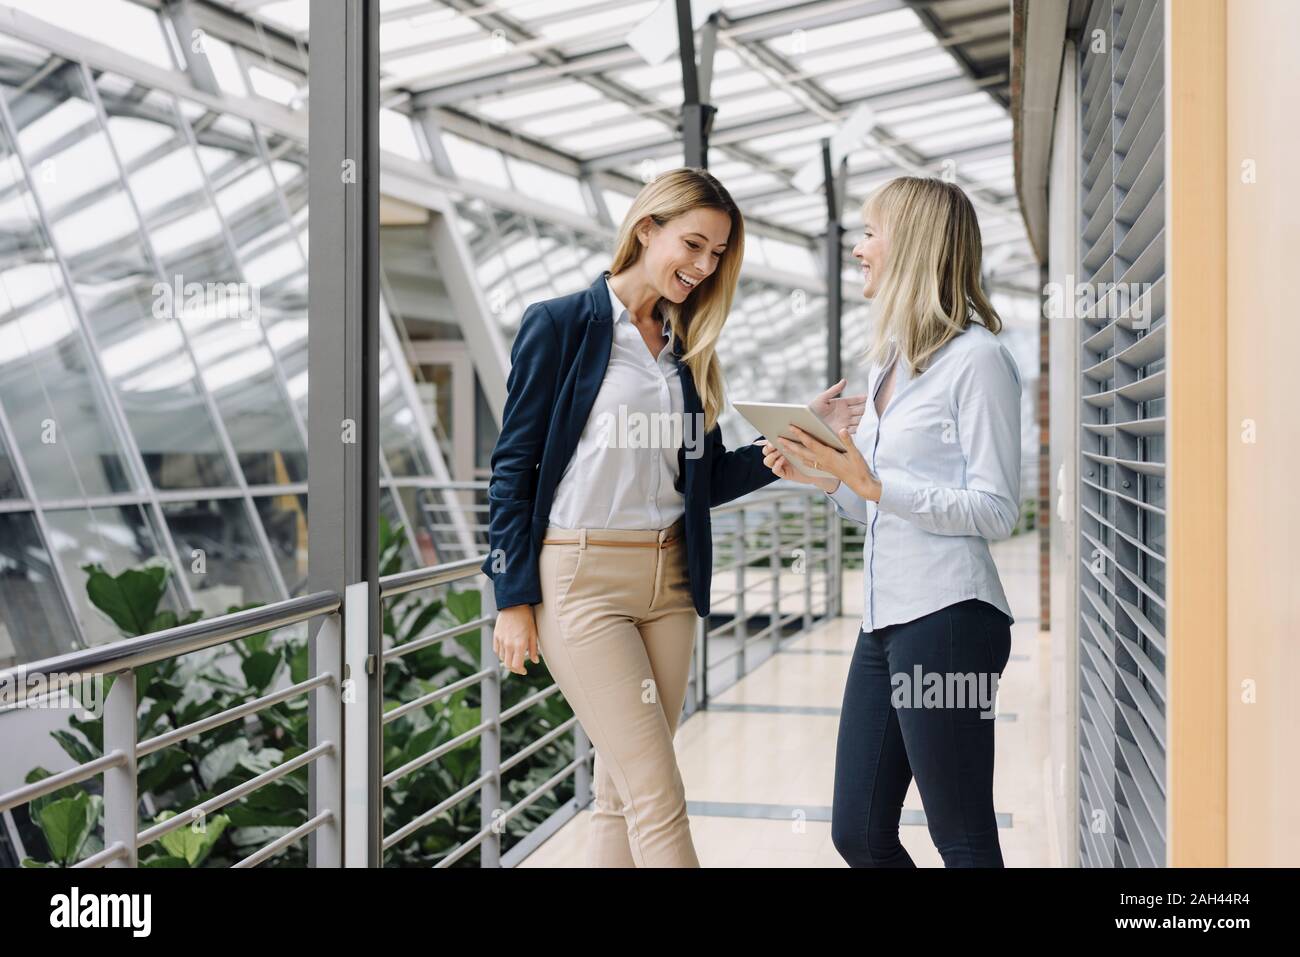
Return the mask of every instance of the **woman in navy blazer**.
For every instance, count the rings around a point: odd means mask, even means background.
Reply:
[[[575,450],[604,377],[610,353],[613,318],[605,288],[609,272],[602,272],[587,289],[528,306],[512,347],[502,427],[491,457],[492,474],[489,485],[489,554],[481,569],[493,579],[498,610],[540,603],[537,559],[558,481]],[[726,451],[716,419],[721,407],[720,373],[712,350],[721,327],[710,331],[709,341],[696,347],[688,291],[679,305],[682,329],[673,332],[672,354],[682,360],[690,342],[700,361],[682,361],[681,384],[687,417],[705,416],[706,434],[689,456],[687,442],[678,450],[679,472],[677,488],[685,494],[685,537],[693,605],[700,616],[708,616],[712,562],[709,510],[778,479],[764,464],[760,435],[742,449]],[[644,190],[674,178],[697,179],[718,196],[718,207],[729,210],[736,235],[730,238],[716,282],[726,311],[730,308],[743,255],[743,222],[722,185],[704,170],[686,168],[662,174]],[[692,372],[706,368],[713,407],[705,409]],[[629,219],[645,204],[640,196],[629,212]],[[530,657],[536,662],[535,644],[529,644]],[[703,286],[694,293],[703,296],[709,289]],[[655,238],[672,239],[662,231]]]
[[[743,219],[724,187],[704,169],[686,168],[663,173],[641,191],[621,225],[611,269],[595,277],[590,288],[527,306],[513,346],[501,432],[493,452],[489,499],[490,552],[481,569],[492,578],[499,612],[493,644],[509,670],[523,675],[525,659],[538,664],[538,649],[596,748],[595,797],[588,860],[599,866],[697,866],[671,740],[683,702],[697,617],[709,614],[712,561],[709,509],[776,481],[757,443],[729,452],[716,422],[723,405],[722,375],[714,350],[734,297],[743,255]],[[682,425],[676,441],[628,452],[625,434],[617,451],[609,451],[609,416],[613,409],[672,409]],[[582,528],[561,524],[578,516]]]
[[[498,609],[541,601],[536,562],[558,479],[573,454],[604,375],[610,349],[612,318],[604,287],[608,273],[602,272],[586,290],[528,306],[513,346],[502,429],[491,458],[492,473],[489,486],[489,535],[491,550],[481,569],[493,579]],[[685,531],[693,605],[701,617],[709,615],[712,560],[709,510],[778,479],[764,464],[761,445],[751,444],[730,452],[723,445],[720,427],[715,425],[708,433],[700,456],[688,456],[684,445],[678,453],[686,500]],[[704,413],[687,365],[680,376],[687,414]],[[685,348],[680,334],[675,334],[671,352],[680,359]],[[570,369],[562,382],[556,374],[562,369]]]

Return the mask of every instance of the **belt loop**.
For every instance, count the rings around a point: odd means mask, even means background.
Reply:
[[[584,527],[579,530],[579,545],[581,551],[587,547],[587,529]]]

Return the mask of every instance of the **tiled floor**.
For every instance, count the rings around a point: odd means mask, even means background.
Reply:
[[[702,866],[785,867],[846,866],[831,843],[829,822],[837,722],[848,659],[859,629],[861,575],[845,572],[845,617],[822,625],[797,638],[732,687],[712,699],[710,710],[694,714],[680,726],[675,744],[687,792],[692,832]],[[1048,745],[1047,710],[1048,669],[1047,636],[1037,621],[1037,538],[1025,536],[994,545],[994,554],[1017,621],[1013,628],[1011,657],[1000,686],[994,793],[1004,859],[1008,866],[1051,866],[1057,857],[1049,844],[1043,780]],[[582,812],[531,855],[522,866],[582,866],[589,813]],[[920,797],[914,782],[905,803],[901,840],[919,866],[943,866],[924,824]]]

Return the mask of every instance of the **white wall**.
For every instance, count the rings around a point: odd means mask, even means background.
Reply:
[[[1295,484],[1300,471],[1300,428],[1295,391],[1300,343],[1300,321],[1296,314],[1297,257],[1300,253],[1300,191],[1294,161],[1300,150],[1300,59],[1295,52],[1300,35],[1300,4],[1292,0],[1232,0],[1227,19],[1227,277],[1228,699],[1228,866],[1298,866],[1300,859],[1300,701],[1295,689],[1300,667],[1300,505]],[[1255,183],[1243,182],[1243,162],[1254,161]],[[1255,701],[1243,697],[1252,682]]]

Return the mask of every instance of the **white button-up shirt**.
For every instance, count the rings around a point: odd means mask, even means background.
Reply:
[[[843,482],[831,496],[839,513],[865,526],[863,631],[913,620],[962,600],[979,598],[1012,615],[987,543],[1008,537],[1019,520],[1021,376],[1012,356],[989,330],[974,323],[939,349],[924,374],[909,378],[905,363],[898,361],[893,395],[882,415],[876,415],[874,399],[889,367],[872,367],[868,408],[853,440],[883,487],[879,504],[862,499]]]
[[[614,322],[608,367],[576,449],[558,483],[549,516],[550,525],[569,528],[663,529],[685,513],[685,496],[673,487],[678,475],[678,449],[682,447],[685,413],[678,361],[672,351],[672,332],[667,317],[663,321],[664,344],[657,357],[652,355],[628,311],[614,293],[606,277]]]

